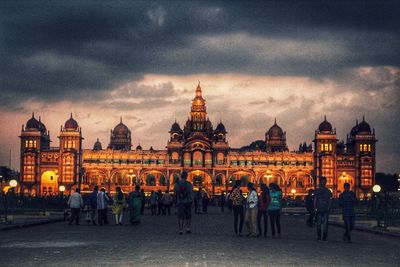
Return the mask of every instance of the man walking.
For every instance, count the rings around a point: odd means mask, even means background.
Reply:
[[[186,181],[188,174],[186,171],[182,171],[181,178],[175,186],[174,190],[175,202],[178,209],[179,230],[179,234],[182,235],[184,227],[186,226],[186,233],[191,233],[191,207],[193,199],[193,188],[190,182]]]
[[[315,190],[314,206],[317,218],[317,232],[318,240],[327,241],[328,231],[329,211],[331,203],[332,195],[331,191],[326,188],[326,177],[321,177],[320,180],[319,188]]]
[[[80,209],[83,208],[83,199],[80,193],[80,189],[78,188],[75,190],[77,191],[72,194],[71,195],[68,201],[68,204],[71,210],[71,217],[69,223],[70,226],[72,224],[74,220],[76,221],[76,225],[79,225],[80,215]]]
[[[308,191],[308,195],[305,198],[305,200],[306,208],[309,214],[309,216],[307,220],[307,226],[312,227],[314,226],[314,209],[315,211],[314,204],[314,191],[313,189],[309,189]]]
[[[343,237],[343,241],[348,241],[346,242],[351,243],[351,237],[350,232],[354,229],[355,221],[355,216],[354,205],[357,201],[356,196],[354,192],[350,190],[350,184],[345,182],[344,187],[344,192],[340,194],[339,198],[339,202],[342,208],[342,212],[343,220],[345,224],[346,230]]]
[[[97,195],[97,202],[98,218],[98,222],[101,227],[103,224],[103,223],[107,225],[108,224],[107,211],[108,203],[110,199],[109,198],[105,192],[105,189],[103,188],[102,187],[100,191]]]
[[[90,214],[91,221],[93,225],[96,225],[96,217],[97,205],[98,185],[94,186],[93,192],[89,195],[89,198]]]
[[[248,230],[248,232],[247,236],[252,237],[256,237],[257,235],[257,221],[258,201],[258,196],[253,183],[248,183],[247,186],[249,192],[246,205],[247,207],[245,218],[246,225]]]

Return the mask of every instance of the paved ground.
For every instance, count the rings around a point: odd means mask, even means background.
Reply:
[[[84,223],[80,226],[69,226],[64,223],[58,223],[0,232],[0,266],[70,266],[83,265],[92,266],[96,265],[105,266],[113,265],[128,266],[399,266],[400,256],[400,240],[393,238],[367,233],[357,232],[353,234],[354,244],[348,244],[341,241],[343,229],[338,227],[330,227],[329,243],[316,242],[315,230],[305,227],[304,216],[283,216],[283,239],[235,237],[232,233],[232,214],[221,214],[213,208],[209,215],[198,215],[194,217],[193,231],[191,235],[178,236],[175,216],[161,216],[153,217],[145,214],[141,225],[136,227],[128,225],[95,227]]]

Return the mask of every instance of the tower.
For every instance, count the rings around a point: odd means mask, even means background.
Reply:
[[[327,187],[331,188],[335,195],[336,193],[336,180],[335,176],[336,170],[336,155],[337,141],[336,130],[332,128],[331,123],[327,121],[326,117],[325,115],[324,121],[320,123],[319,128],[315,131],[314,148],[314,168],[315,178],[319,178],[324,175],[327,179]],[[317,185],[318,181],[314,179],[314,184]]]
[[[357,184],[356,193],[361,197],[365,197],[368,191],[370,191],[375,181],[376,163],[376,145],[375,130],[371,128],[369,124],[365,120],[364,115],[362,122],[358,124],[358,120],[355,126],[353,127],[347,140],[347,146],[349,153],[355,156],[355,169]]]
[[[276,117],[273,126],[266,132],[265,137],[267,152],[279,152],[288,151],[288,148],[286,144],[286,134],[278,124],[277,126]]]
[[[115,127],[110,133],[110,142],[108,146],[108,149],[119,150],[123,150],[127,151],[131,149],[132,145],[131,144],[131,132],[127,126],[122,122],[122,116],[120,119],[120,123],[117,125]]]
[[[59,179],[59,183],[65,185],[68,191],[70,191],[73,185],[77,184],[77,187],[80,187],[81,180],[82,154],[82,134],[81,129],[76,121],[73,117],[72,112],[70,117],[61,128],[59,137],[60,143],[60,164]]]

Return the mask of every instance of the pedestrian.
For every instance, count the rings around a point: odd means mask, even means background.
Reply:
[[[110,200],[108,196],[105,192],[105,188],[101,188],[99,193],[97,195],[97,203],[98,219],[98,223],[101,227],[103,224],[103,222],[106,226],[108,223],[108,219],[107,212],[108,204]]]
[[[96,225],[96,217],[97,205],[98,185],[94,186],[93,192],[90,194],[88,200],[90,208],[90,218],[93,225]]]
[[[275,225],[277,230],[278,236],[278,238],[281,238],[281,229],[280,218],[282,197],[282,193],[278,185],[274,183],[270,183],[270,203],[268,207],[268,214],[270,218],[270,222],[271,228],[272,238],[275,238]]]
[[[157,197],[157,203],[158,211],[158,215],[164,214],[164,209],[163,205],[162,198],[163,195],[161,190],[158,190]]]
[[[113,199],[113,202],[112,211],[115,216],[115,224],[118,225],[122,225],[123,215],[123,213],[126,207],[126,199],[120,187],[116,187],[116,193]]]
[[[326,177],[322,176],[320,179],[319,188],[315,190],[314,204],[317,220],[317,240],[327,241],[328,233],[329,211],[331,203],[332,194],[330,190],[326,188]]]
[[[315,210],[314,203],[314,192],[313,188],[308,190],[308,194],[305,198],[305,203],[307,211],[309,214],[309,216],[307,220],[307,226],[312,227],[314,226],[314,208]]]
[[[224,202],[226,202],[225,199],[225,192],[222,192],[220,197],[220,201],[219,203],[221,207],[221,212],[224,213],[224,207],[226,203]]]
[[[80,193],[80,189],[76,187],[76,191],[72,194],[71,195],[68,201],[68,204],[71,210],[71,217],[69,223],[70,226],[73,222],[75,219],[76,225],[79,225],[80,215],[80,209],[83,208],[84,202],[83,204],[83,199]]]
[[[182,171],[181,178],[177,184],[175,184],[174,190],[175,202],[178,209],[178,214],[179,234],[182,235],[184,227],[186,226],[186,233],[191,234],[191,207],[193,200],[193,187],[191,183],[186,180],[188,175],[187,171]]]
[[[153,216],[157,215],[156,214],[157,208],[157,196],[153,189],[151,192],[150,198],[151,214]]]
[[[256,237],[257,235],[257,221],[258,201],[258,196],[253,183],[250,182],[246,184],[249,192],[247,199],[245,220],[248,231],[247,237]]]
[[[232,211],[232,202],[230,198],[231,190],[229,190],[225,198],[226,200],[226,205],[228,208],[230,214]]]
[[[132,225],[136,225],[140,224],[141,220],[142,194],[140,191],[140,186],[136,185],[134,191],[130,193],[128,197],[129,212],[130,218],[129,216],[129,221]]]
[[[145,206],[146,200],[146,196],[144,190],[145,189],[141,189],[140,193],[142,194],[140,194],[141,198],[141,208],[140,212],[142,216],[144,213]]]
[[[202,189],[200,186],[199,189],[195,192],[194,201],[195,213],[198,214],[200,213],[201,202],[202,196]]]
[[[207,191],[204,189],[203,188],[202,195],[202,211],[205,215],[207,212],[207,210],[209,202],[209,197]]]
[[[268,223],[268,218],[267,211],[270,201],[270,193],[268,188],[266,184],[262,184],[261,187],[261,194],[260,194],[258,203],[259,203],[258,207],[257,220],[258,231],[259,235],[262,235],[262,232],[264,237],[267,237]],[[264,229],[264,233],[262,230],[263,230],[261,226],[261,220],[263,220]]]
[[[166,215],[166,214],[170,215],[171,213],[172,197],[168,189],[162,197],[163,209],[163,214]]]
[[[348,243],[352,243],[350,234],[353,229],[354,229],[355,223],[355,213],[354,206],[357,201],[357,200],[356,196],[354,192],[350,190],[350,184],[348,183],[344,183],[344,192],[340,194],[339,198],[339,202],[342,208],[342,213],[343,219],[346,229],[346,230],[343,237],[343,241],[347,241]]]
[[[240,180],[236,180],[234,187],[232,190],[229,198],[232,204],[232,207],[234,215],[234,230],[236,235],[242,236],[242,231],[244,219],[243,198],[240,188],[241,182]],[[238,222],[239,224],[239,230],[238,227]]]

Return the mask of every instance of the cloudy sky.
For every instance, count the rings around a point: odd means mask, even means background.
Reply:
[[[83,130],[85,148],[92,147],[97,137],[105,147],[109,143],[109,131],[118,123],[120,115],[133,133],[133,146],[139,143],[145,148],[163,149],[167,142],[169,129],[175,118],[181,125],[186,121],[196,86],[200,79],[207,105],[207,111],[214,126],[221,120],[226,124],[230,147],[240,147],[262,138],[276,117],[279,125],[286,131],[289,147],[294,151],[302,141],[311,142],[316,128],[325,115],[337,130],[339,139],[345,139],[348,132],[363,115],[375,130],[378,139],[377,162],[378,171],[389,172],[399,171],[400,153],[399,120],[400,82],[400,5],[394,1],[334,1],[314,2],[308,1],[274,2],[204,1],[147,1],[143,2],[121,1],[0,1],[0,165],[8,165],[9,151],[12,150],[12,167],[19,168],[19,132],[34,110],[51,132],[52,146],[57,146],[60,127],[72,112]]]

